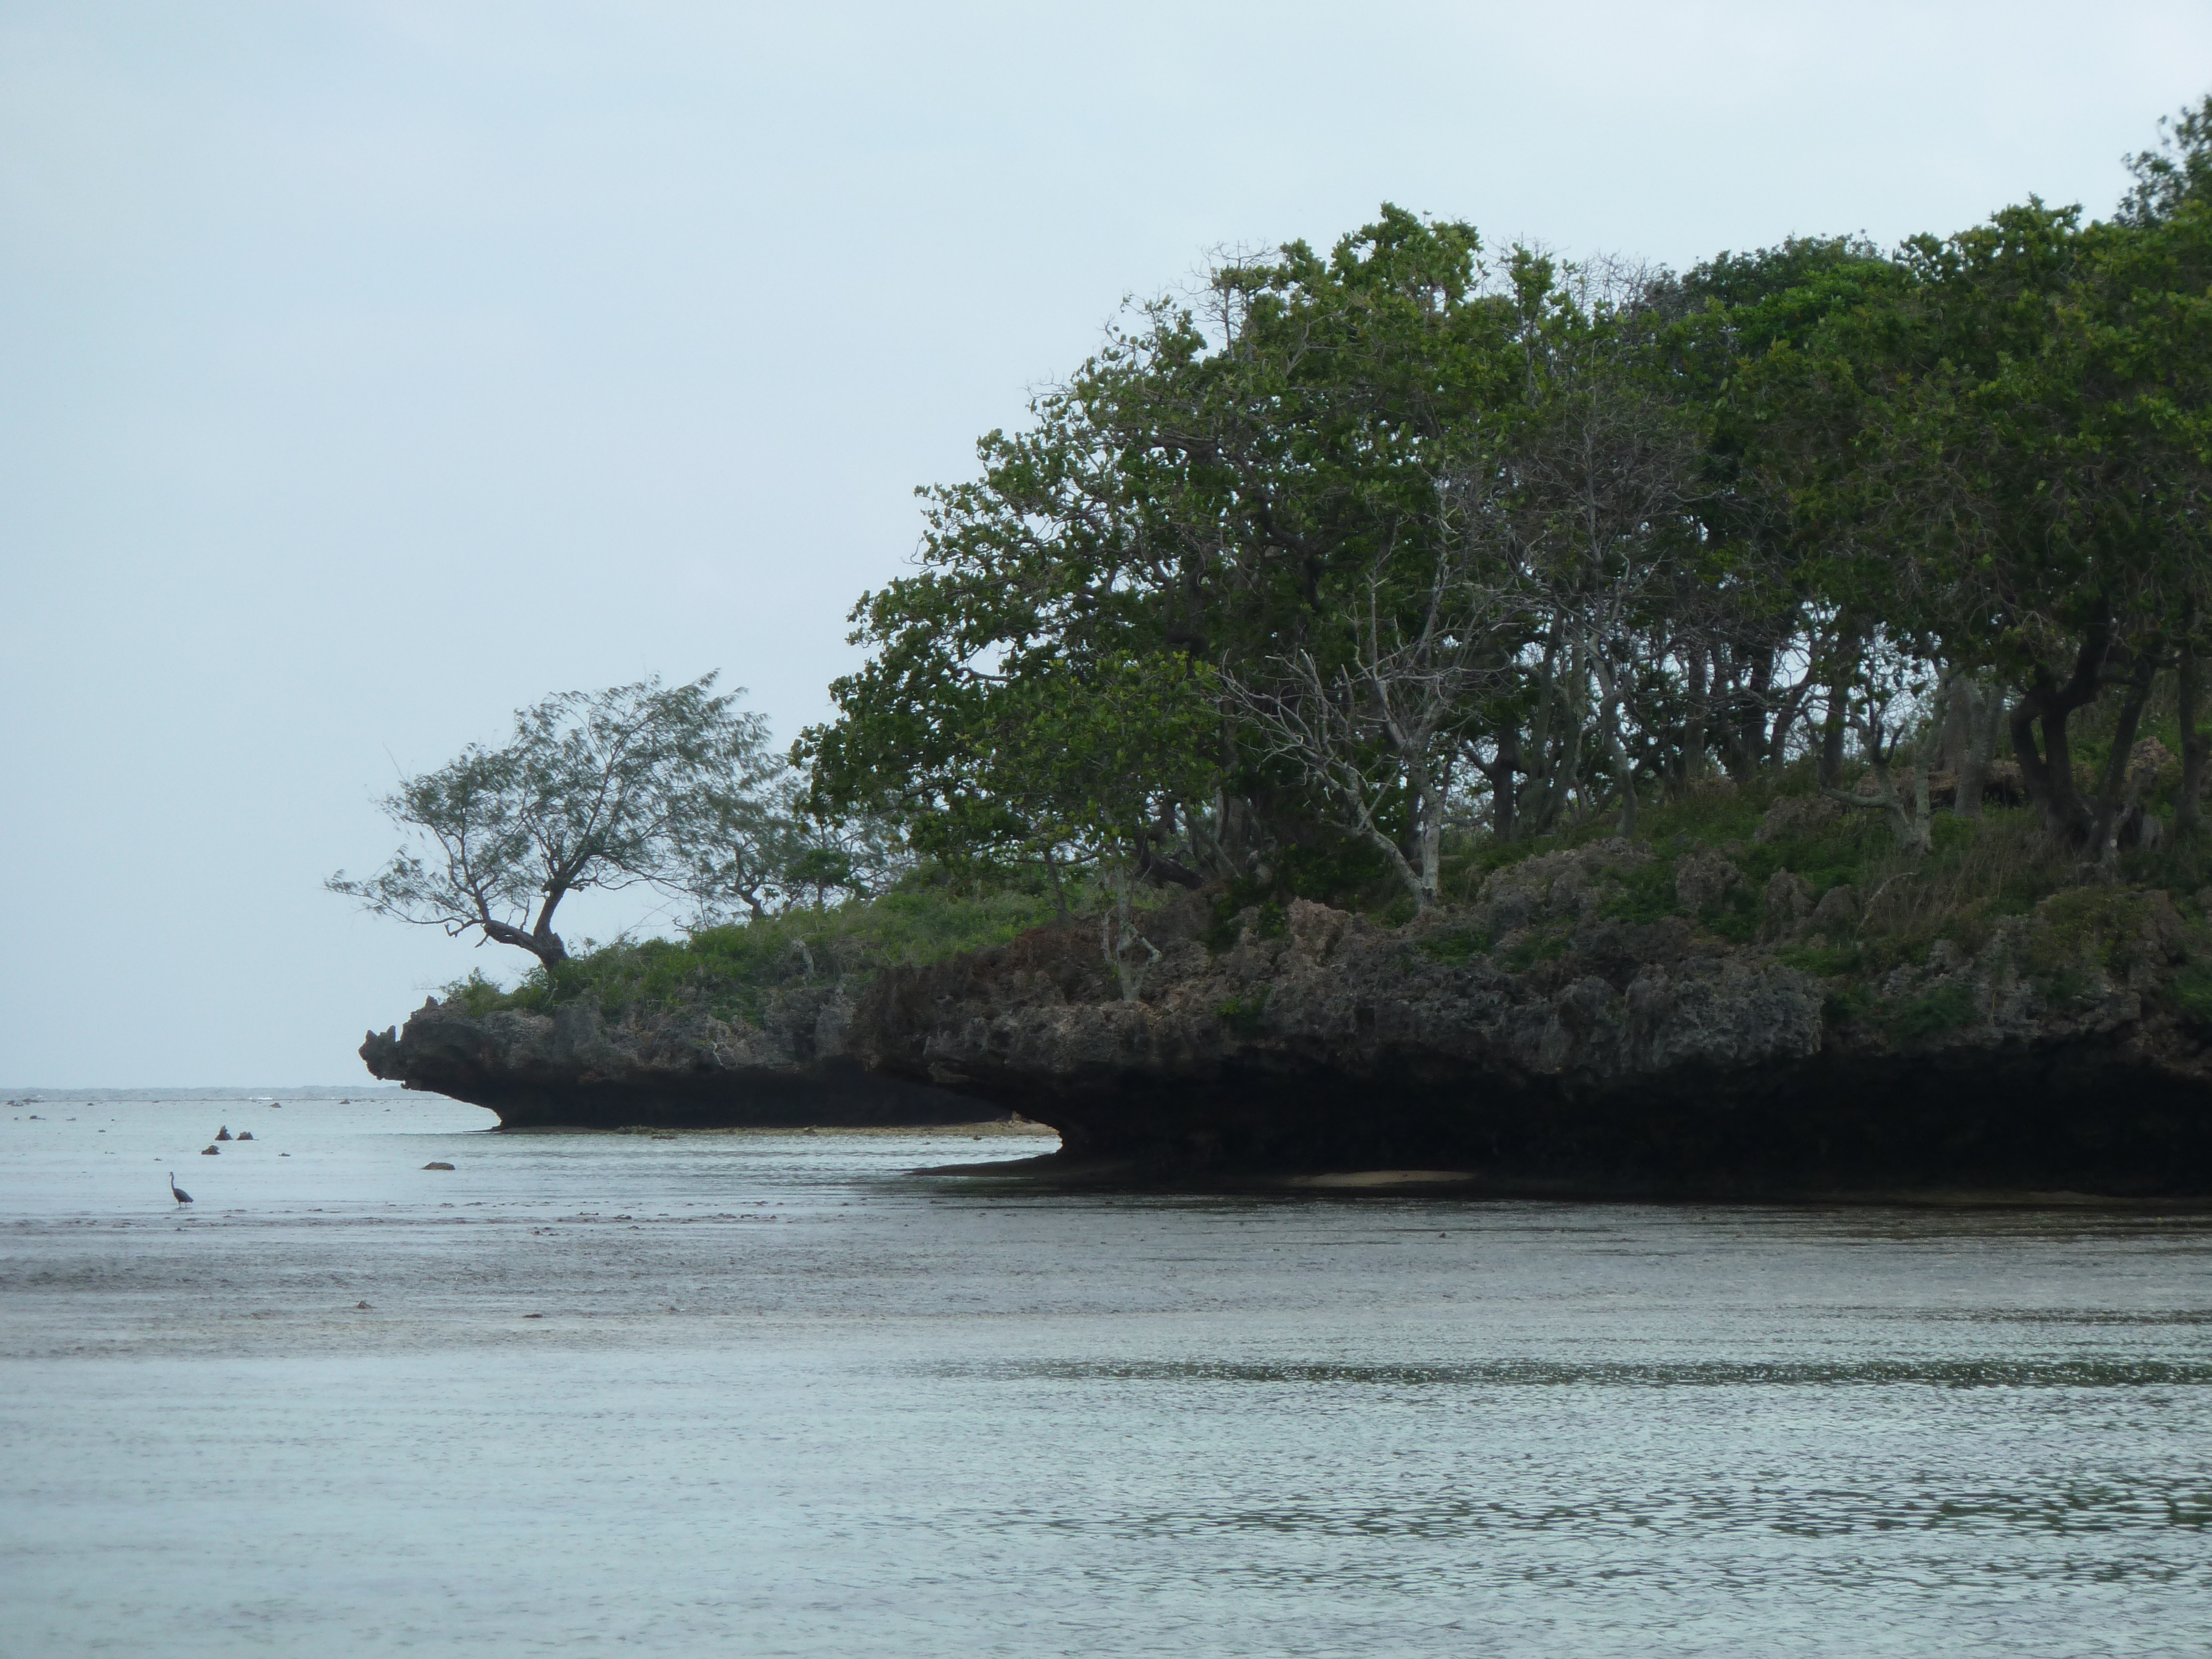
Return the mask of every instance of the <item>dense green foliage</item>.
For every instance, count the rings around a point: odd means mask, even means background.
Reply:
[[[1810,757],[1741,787],[1721,781],[1654,806],[1644,820],[1645,838],[1613,868],[1601,919],[1644,925],[1679,917],[1723,941],[1771,947],[1785,963],[1830,982],[1829,1018],[1908,1042],[1966,1024],[1973,1012],[1957,986],[1896,1000],[1883,988],[1894,970],[1921,966],[1940,940],[1975,956],[2008,919],[2036,916],[2038,945],[2021,966],[2053,1006],[2069,1007],[2093,964],[2124,977],[2148,890],[2170,890],[2200,930],[2212,881],[2212,846],[2196,839],[2122,854],[2112,882],[2081,886],[2071,865],[2045,856],[2033,808],[1995,806],[1974,819],[1946,817],[1925,855],[1905,850],[1873,816],[1821,809]],[[611,1020],[693,1010],[757,1022],[778,992],[806,985],[858,987],[886,965],[920,965],[1002,943],[1054,918],[1056,900],[1047,888],[950,882],[940,871],[916,875],[884,896],[817,908],[799,907],[746,925],[697,929],[684,941],[617,942],[533,971],[510,990],[477,973],[443,992],[476,1014],[591,1000]],[[1407,896],[1375,860],[1296,863],[1275,880],[1224,883],[1209,895],[1211,950],[1284,936],[1291,898],[1315,895],[1395,924],[1412,915]],[[1480,836],[1453,836],[1443,858],[1443,902],[1455,915],[1479,916],[1474,902],[1493,872],[1545,854],[1613,844],[1607,823],[1594,822],[1507,845]],[[1528,972],[1567,954],[1581,924],[1567,915],[1508,937],[1449,924],[1420,934],[1418,949],[1448,963],[1488,955],[1510,971]],[[1777,876],[1797,878],[1808,905],[1844,890],[1851,901],[1838,920],[1776,935],[1764,899]],[[1686,905],[1677,890],[1684,860],[1723,857],[1739,877],[1718,898]],[[2182,1012],[2212,1024],[2212,951],[2182,971],[2172,994]],[[1217,1011],[1231,1030],[1258,1030],[1265,1007],[1265,987]],[[2163,768],[2150,802],[2170,811],[2179,774]],[[1111,896],[1094,886],[1065,895],[1078,909],[1099,911]],[[1768,820],[1778,803],[1790,809],[1779,830]]]
[[[1919,792],[1937,769],[1960,773],[1960,813],[1974,814],[1988,769],[2008,745],[2053,849],[2106,870],[2144,832],[2131,745],[2155,696],[2174,704],[2189,787],[2173,804],[2177,828],[2193,824],[2204,755],[2196,681],[2212,599],[2207,545],[2212,353],[2212,100],[2135,162],[2139,185],[2109,221],[2030,202],[1951,238],[1917,237],[1889,254],[1849,239],[1797,240],[1675,273],[1486,252],[1474,228],[1391,210],[1322,255],[1302,244],[1216,268],[1200,304],[1146,306],[1068,380],[1037,398],[1029,428],[984,438],[977,479],[931,490],[921,572],[865,597],[854,616],[870,660],[833,688],[840,715],[801,740],[823,810],[887,813],[933,857],[984,868],[1119,866],[1158,880],[1274,883],[1294,856],[1364,849],[1419,908],[1443,899],[1450,842],[1524,842],[1600,821],[1641,835],[1640,816],[1721,774],[1746,787],[1810,754],[1829,787],[1854,750],[1899,848],[1927,857],[1936,836]],[[2075,737],[2100,700],[2117,710],[2108,765],[2077,781]]]
[[[642,885],[692,903],[702,925],[740,908],[755,918],[811,891],[818,904],[830,890],[868,891],[892,866],[878,829],[862,814],[835,827],[808,821],[795,805],[797,779],[768,743],[766,718],[738,708],[741,691],[714,695],[714,676],[669,689],[655,679],[601,691],[559,693],[516,714],[513,736],[501,745],[471,744],[451,763],[401,782],[381,805],[408,839],[380,872],[357,880],[339,871],[325,885],[378,915],[520,947],[553,969],[568,955],[552,924],[568,894]]]
[[[756,1021],[778,989],[796,985],[861,980],[886,965],[919,965],[1003,942],[1052,918],[1050,899],[1019,890],[963,891],[917,881],[881,896],[817,909],[798,907],[744,924],[696,928],[684,941],[616,942],[533,970],[509,989],[478,972],[445,988],[443,995],[478,1014],[505,1009],[542,1011],[558,1002],[592,999],[609,1018],[688,1009]]]
[[[756,729],[697,686],[681,714],[714,727],[714,787],[644,792],[667,810],[637,848],[591,825],[515,844],[489,898],[468,888],[476,842],[427,878],[442,894],[415,916],[526,945],[544,960],[513,992],[477,975],[451,990],[479,1011],[592,996],[611,1012],[687,1006],[755,1017],[781,986],[848,978],[997,942],[1051,916],[1091,915],[1126,995],[1141,975],[1142,908],[1170,884],[1208,890],[1214,948],[1280,932],[1296,896],[1399,921],[1473,899],[1489,873],[1539,854],[1621,836],[1645,850],[1621,861],[1604,913],[1631,924],[1680,915],[1680,860],[1722,855],[1741,878],[1686,918],[1721,939],[1765,942],[1832,984],[1832,1016],[1924,1038],[1967,1017],[1954,990],[1892,1006],[1883,979],[1947,939],[1972,952],[2005,918],[2035,910],[2081,958],[2039,966],[2058,1001],[2081,962],[2123,947],[2137,889],[2197,892],[2212,878],[2197,817],[2211,741],[2200,705],[2212,612],[2212,98],[2131,161],[2136,184],[2108,219],[2030,200],[1966,231],[1881,250],[1853,238],[1801,238],[1673,272],[1608,262],[1573,265],[1392,208],[1323,253],[1302,244],[1218,265],[1197,302],[1143,305],[1071,377],[1034,398],[1027,427],[984,437],[975,478],[927,489],[920,568],[862,599],[852,616],[867,659],[832,687],[837,717],[802,734],[787,772],[763,764]],[[649,879],[702,901],[688,943],[617,944],[568,961],[547,924],[554,902],[586,880]],[[1569,950],[1563,926],[1507,940],[1430,931],[1420,947],[1449,961],[1487,952],[1524,971]],[[1777,937],[1763,895],[1786,874],[1808,904],[1849,888],[1854,921]],[[398,915],[426,877],[403,855],[376,890],[336,884]],[[496,756],[474,751],[418,786],[469,784]],[[1753,835],[1777,800],[1828,805]],[[436,836],[442,796],[396,814]],[[489,847],[529,814],[501,805]],[[2176,995],[2212,1004],[2193,967]]]

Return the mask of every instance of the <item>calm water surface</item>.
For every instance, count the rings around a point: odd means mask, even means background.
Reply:
[[[434,1099],[150,1103],[79,1097],[0,1109],[0,1649],[6,1656],[423,1653],[608,1655],[2184,1655],[2212,1644],[2212,1224],[2190,1217],[1005,1196],[911,1172],[933,1162],[1034,1153],[1036,1140],[842,1135],[493,1136],[488,1114]],[[257,1137],[200,1158],[219,1121]],[[168,1169],[199,1201],[174,1213]]]

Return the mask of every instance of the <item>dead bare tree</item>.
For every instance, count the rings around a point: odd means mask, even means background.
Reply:
[[[1224,671],[1223,681],[1235,708],[1257,735],[1262,753],[1291,760],[1330,810],[1334,824],[1381,852],[1420,911],[1437,901],[1442,837],[1455,765],[1463,733],[1483,693],[1504,684],[1509,671],[1513,624],[1522,610],[1515,587],[1477,580],[1463,551],[1444,544],[1437,552],[1425,588],[1411,605],[1395,602],[1387,554],[1371,568],[1345,660],[1329,666],[1309,647],[1267,659],[1264,682]],[[1386,826],[1386,816],[1401,801],[1409,823],[1408,844],[1403,846]]]
[[[1571,708],[1588,720],[1604,748],[1621,805],[1620,834],[1633,836],[1639,799],[1626,732],[1642,663],[1640,615],[1661,585],[1673,546],[1686,531],[1683,499],[1698,451],[1694,434],[1676,409],[1642,380],[1633,367],[1642,300],[1653,283],[1650,270],[1619,261],[1594,261],[1572,271],[1576,320],[1547,342],[1547,373],[1530,428],[1516,448],[1516,519],[1528,569],[1549,598],[1555,636],[1566,642],[1570,672],[1562,684]]]
[[[1115,862],[1105,873],[1112,902],[1100,912],[1102,955],[1114,971],[1121,1000],[1131,1002],[1138,1001],[1146,976],[1163,953],[1141,931],[1139,913],[1134,904],[1133,876],[1127,862]]]
[[[1874,787],[1870,793],[1824,783],[1823,793],[1856,809],[1886,811],[1899,849],[1917,856],[1929,854],[1933,847],[1930,787],[1933,758],[1941,737],[1942,720],[1929,715],[1919,702],[1926,684],[1917,676],[1920,660],[1887,649],[1878,637],[1862,656],[1857,682],[1844,714],[1860,740]],[[1911,734],[1906,784],[1911,801],[1898,788],[1893,768]],[[1942,710],[1953,691],[1948,678],[1938,682],[1930,706]]]

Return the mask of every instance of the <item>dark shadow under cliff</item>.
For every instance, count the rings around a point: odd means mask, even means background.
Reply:
[[[1301,900],[1224,920],[1211,894],[1184,897],[1143,919],[1152,951],[1140,984],[1121,986],[1102,957],[1095,925],[1053,926],[927,965],[779,990],[757,1021],[690,1006],[605,1018],[593,1002],[480,1013],[433,1003],[362,1050],[374,1073],[492,1107],[507,1126],[939,1124],[1018,1112],[1061,1133],[1057,1169],[1148,1185],[1229,1186],[1255,1178],[1378,1168],[1465,1173],[1468,1189],[1753,1197],[1973,1188],[2181,1195],[2212,1194],[2212,1056],[2195,981],[2212,945],[2162,890],[2073,890],[1989,926],[1972,950],[1941,938],[1856,981],[1823,969],[1856,951],[1856,913],[1778,872],[1749,909],[1718,910],[1692,892],[1734,879],[1725,860],[1702,854],[1668,870],[1649,849],[1615,841],[1536,856],[1492,873],[1475,902],[1394,927]],[[1755,938],[1716,931],[1711,915],[1756,924]]]
[[[1273,922],[1255,911],[1228,949],[1215,949],[1196,901],[1155,917],[1150,933],[1161,952],[1135,1000],[1119,997],[1089,929],[1044,929],[992,951],[880,977],[859,1003],[852,1026],[878,1069],[934,1079],[1058,1128],[1069,1170],[1114,1169],[1133,1182],[1207,1185],[1260,1174],[1390,1168],[1465,1171],[1493,1189],[1765,1196],[1968,1188],[2140,1194],[2212,1194],[2212,1047],[2170,994],[2188,949],[2180,921],[2164,893],[2114,896],[2109,932],[2093,951],[2040,913],[2005,925],[1976,957],[1946,947],[1887,977],[1887,1002],[1856,1020],[1791,951],[1718,939],[1686,918],[1623,921],[1608,898],[1650,854],[1615,842],[1501,871],[1479,905],[1393,929],[1303,902]],[[2059,993],[2035,969],[2063,945],[2070,988]]]

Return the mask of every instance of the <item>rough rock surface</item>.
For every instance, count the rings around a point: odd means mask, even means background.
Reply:
[[[506,1010],[478,1017],[432,998],[400,1028],[368,1035],[360,1052],[373,1075],[493,1109],[505,1127],[620,1127],[644,1124],[692,1127],[921,1124],[967,1121],[982,1115],[975,1101],[888,1073],[872,1072],[848,1052],[846,1038],[853,1006],[839,988],[807,988],[778,996],[758,1027],[690,1011],[655,1017],[635,1014],[610,1026],[594,1004],[572,1002],[548,1015]]]
[[[695,1018],[605,1028],[589,1010],[471,1018],[433,1005],[362,1050],[374,1072],[497,1107],[508,1121],[942,1121],[1017,1110],[1062,1133],[1062,1166],[1197,1184],[1264,1173],[1376,1168],[1468,1170],[1501,1190],[1765,1194],[2002,1188],[2155,1194],[2212,1194],[2212,1047],[2173,995],[2188,932],[2167,895],[2084,889],[2001,924],[1975,954],[1947,939],[1881,982],[1868,1006],[1839,1007],[1820,958],[1848,944],[1862,913],[1856,894],[1833,888],[1815,905],[1799,878],[1768,881],[1752,918],[1759,942],[1733,945],[1682,915],[1637,921],[1624,896],[1651,853],[1619,842],[1532,859],[1492,875],[1476,904],[1391,929],[1306,902],[1248,909],[1224,931],[1202,894],[1181,898],[1146,922],[1158,952],[1133,1000],[1123,1000],[1090,927],[1041,929],[1006,945],[921,969],[886,970],[851,999],[835,988],[783,997],[758,1029]],[[1678,860],[1678,900],[1714,902],[1741,879],[1723,858]],[[618,1101],[580,1121],[570,1101]]]

